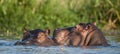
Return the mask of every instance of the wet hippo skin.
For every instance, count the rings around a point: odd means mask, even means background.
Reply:
[[[72,27],[64,28],[59,28],[55,29],[53,33],[53,37],[52,39],[50,38],[49,37],[50,30],[46,29],[48,30],[44,30],[46,31],[40,29],[30,30],[29,31],[26,29],[23,30],[23,36],[22,40],[15,43],[15,45],[31,45],[46,46],[54,46],[58,45],[71,46],[109,46],[109,44],[108,44],[106,39],[105,39],[104,35],[100,29],[98,28],[97,27],[95,23],[80,23]]]
[[[108,46],[110,44],[108,44],[106,39],[105,39],[104,35],[101,30],[96,27],[95,23],[87,23],[86,28],[87,33],[86,40],[85,39],[86,43],[83,45],[88,46],[88,45],[91,46],[100,46],[98,45],[103,46]]]
[[[70,34],[73,27],[69,27],[67,28],[58,28],[54,30],[53,34],[53,38],[54,42],[58,45],[68,45],[69,43],[69,39],[68,41],[69,36],[68,35]]]
[[[73,27],[75,28],[73,28],[71,33],[69,35],[69,39],[70,41],[69,42],[71,46],[79,46],[81,43],[82,42],[84,41],[84,37],[82,36],[86,33],[83,34],[83,32],[85,28],[86,24],[85,26],[85,23],[78,23],[80,24]]]
[[[81,41],[81,34],[74,32],[73,31],[74,27],[68,27],[66,28],[59,28],[54,30],[53,35],[53,39],[57,45],[71,46],[76,46],[74,47],[79,46],[79,42]]]
[[[44,46],[51,46],[55,45],[54,41],[50,38],[48,37],[50,33],[50,30],[48,29],[44,31],[45,30],[37,29],[28,31],[27,29],[24,29],[23,33],[23,37],[21,41],[18,41],[14,44],[17,45],[31,45]]]
[[[69,45],[67,46],[72,46],[76,47],[80,45],[79,44],[81,41],[81,37],[82,39],[81,35],[82,34],[80,34],[73,32],[70,34],[69,35]]]
[[[78,45],[83,46],[108,46],[109,44],[108,45],[107,41],[104,36],[101,30],[96,27],[95,23],[89,23],[85,24],[84,28],[81,28],[81,24],[75,26],[77,27],[74,28],[74,32],[79,33],[80,33],[82,37],[81,40],[80,44]]]

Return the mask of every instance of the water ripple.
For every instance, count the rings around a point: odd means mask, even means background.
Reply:
[[[72,47],[58,46],[45,47],[33,46],[16,46],[12,45],[17,41],[15,40],[10,41],[4,40],[0,40],[0,54],[120,54],[120,42],[118,42],[114,41],[113,36],[112,38],[108,37],[107,36],[109,44],[111,44],[111,46],[105,47],[101,46],[97,47],[89,47],[85,48],[81,47]]]

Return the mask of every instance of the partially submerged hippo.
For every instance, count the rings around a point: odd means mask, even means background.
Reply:
[[[27,29],[24,29],[23,36],[22,40],[15,43],[15,45],[31,45],[44,46],[51,46],[55,45],[54,41],[50,38],[48,37],[50,33],[50,30],[44,30],[46,31],[39,29],[32,30],[28,31]]]
[[[68,40],[69,38],[69,45],[67,46],[75,46],[75,47],[79,46],[80,41],[81,43],[81,37],[82,39],[81,35],[82,34],[80,34],[73,32],[67,36],[69,36]]]
[[[69,43],[69,36],[68,36],[71,32],[73,28],[74,27],[70,27],[66,28],[58,28],[54,30],[53,34],[53,38],[54,42],[58,45],[68,45]]]
[[[73,27],[64,28],[60,29],[56,29],[53,34],[53,39],[55,42],[56,43],[59,45],[75,46],[108,46],[109,44],[108,45],[107,41],[104,36],[101,30],[96,27],[95,23],[79,23],[79,24]]]
[[[69,41],[70,39],[69,43],[71,43],[68,45],[75,46],[79,46],[81,43],[82,42],[84,41],[84,37],[82,37],[86,34],[84,33],[83,33],[86,26],[86,24],[84,23],[80,23],[80,24],[75,26],[72,30],[72,31],[69,35]],[[78,27],[79,27],[79,28],[78,29]]]
[[[68,27],[66,28],[59,28],[54,30],[53,34],[53,38],[54,42],[58,45],[71,46],[79,46],[79,42],[82,40],[80,38],[82,37],[79,35],[82,35],[74,32],[73,31],[74,27]]]
[[[97,28],[96,24],[94,23],[78,23],[80,24],[73,26],[75,27],[61,28],[55,29],[53,33],[53,37],[52,39],[48,37],[50,32],[50,30],[44,30],[46,31],[39,29],[32,30],[28,31],[27,29],[24,29],[23,36],[22,40],[15,43],[15,45],[31,45],[46,46],[52,46],[57,44],[58,45],[74,46],[108,46],[109,44],[108,45],[107,41],[104,36],[101,30]]]
[[[95,23],[86,23],[88,24],[83,24],[85,25],[84,28],[83,28],[81,24],[75,26],[74,31],[75,32],[80,33],[82,38],[81,39],[81,40],[79,44],[81,46],[108,46],[109,44],[108,45],[107,41],[104,36],[101,30],[96,27]]]

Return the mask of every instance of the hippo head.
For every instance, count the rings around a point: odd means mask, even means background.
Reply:
[[[86,26],[85,30],[87,33],[86,37],[86,41],[84,45],[87,46],[109,46],[109,43],[108,45],[107,41],[104,36],[103,32],[96,26],[96,22],[92,22],[94,23],[87,23]]]
[[[76,33],[77,33],[83,36],[83,37],[87,36],[89,32],[97,28],[96,25],[95,21],[94,23],[80,23],[74,27],[73,31]]]
[[[43,43],[47,40],[46,39],[50,38],[48,37],[50,33],[50,30],[46,30],[42,32],[37,33],[39,34],[38,35],[35,40],[37,40],[35,41],[39,43]]]
[[[38,29],[27,31],[29,30],[25,29],[23,31],[23,36],[22,40],[15,43],[15,45],[39,45],[39,44],[44,42],[47,37],[48,39],[48,36],[50,32],[50,30],[42,31],[44,30]]]
[[[74,32],[82,35],[85,35],[86,31],[86,24],[84,23],[79,23],[77,26],[76,24],[73,30]]]
[[[94,23],[88,23],[86,24],[86,28],[85,28],[87,31],[91,31],[99,28],[96,27],[96,22],[92,22]]]
[[[79,44],[80,46],[84,46],[86,41],[86,39],[88,35],[90,32],[90,30],[93,30],[96,26],[92,23],[80,23],[74,27],[73,31],[78,34],[79,34],[80,38],[81,39]]]
[[[53,34],[53,38],[54,42],[58,44],[59,45],[63,45],[67,44],[68,36],[68,35],[71,31],[73,27],[68,27],[70,28],[65,28],[61,29],[59,28],[54,30]]]

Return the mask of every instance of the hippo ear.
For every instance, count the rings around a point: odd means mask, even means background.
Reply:
[[[90,29],[90,25],[87,25],[85,29],[87,30]]]
[[[23,41],[27,39],[28,37],[29,32],[28,31],[24,26],[23,31],[23,36],[21,41]]]
[[[93,23],[96,27],[96,22],[94,22]]]
[[[24,33],[28,32],[28,31],[24,26],[23,31]]]
[[[79,25],[76,25],[75,27],[76,29],[79,28]]]
[[[46,29],[48,30],[45,30],[46,35],[49,36],[50,32],[50,29]]]

